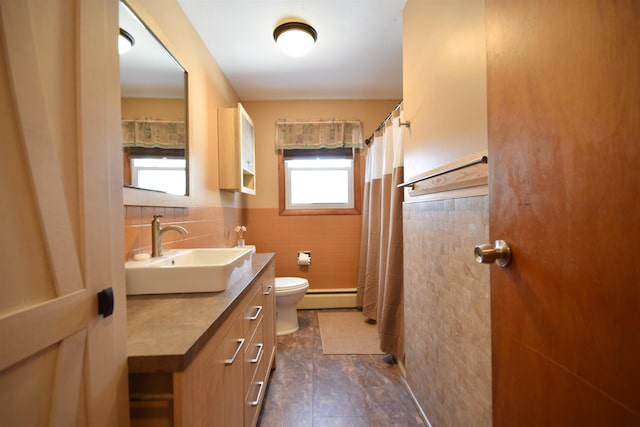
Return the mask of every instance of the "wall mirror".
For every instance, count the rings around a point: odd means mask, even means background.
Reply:
[[[187,72],[175,58],[127,4],[120,2],[119,19],[120,29],[125,31],[133,40],[133,46],[127,51],[120,54],[120,72],[122,127],[123,181],[125,188],[125,204],[127,200],[127,189],[141,189],[155,193],[182,196],[188,195],[188,153]],[[142,200],[151,197],[147,194],[141,196]]]

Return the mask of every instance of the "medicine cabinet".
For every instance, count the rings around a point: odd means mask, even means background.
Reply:
[[[253,121],[239,102],[237,108],[222,108],[218,110],[219,175],[220,189],[255,195],[256,191],[255,148]]]

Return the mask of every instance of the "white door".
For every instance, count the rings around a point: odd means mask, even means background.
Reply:
[[[4,426],[112,426],[128,424],[127,395],[125,299],[122,266],[122,208],[118,169],[120,150],[118,146],[119,99],[117,49],[117,2],[74,0],[0,0],[0,133],[0,225],[2,232],[0,252],[0,423]],[[97,292],[112,287],[115,297],[114,314],[107,317],[98,314]]]

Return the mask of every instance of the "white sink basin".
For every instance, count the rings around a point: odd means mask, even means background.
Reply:
[[[125,266],[127,295],[205,292],[222,292],[229,286],[239,281],[251,267],[252,256],[255,251],[255,247],[218,248],[178,249],[165,251],[163,257],[157,257],[142,261],[126,261]]]

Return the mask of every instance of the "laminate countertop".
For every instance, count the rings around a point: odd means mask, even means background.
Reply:
[[[128,365],[130,373],[175,372],[184,370],[199,351],[234,310],[252,283],[267,267],[276,258],[274,253],[254,253],[252,259],[252,268],[239,283],[229,286],[224,292],[208,293],[195,293],[127,296],[127,324],[128,336],[127,343]]]

